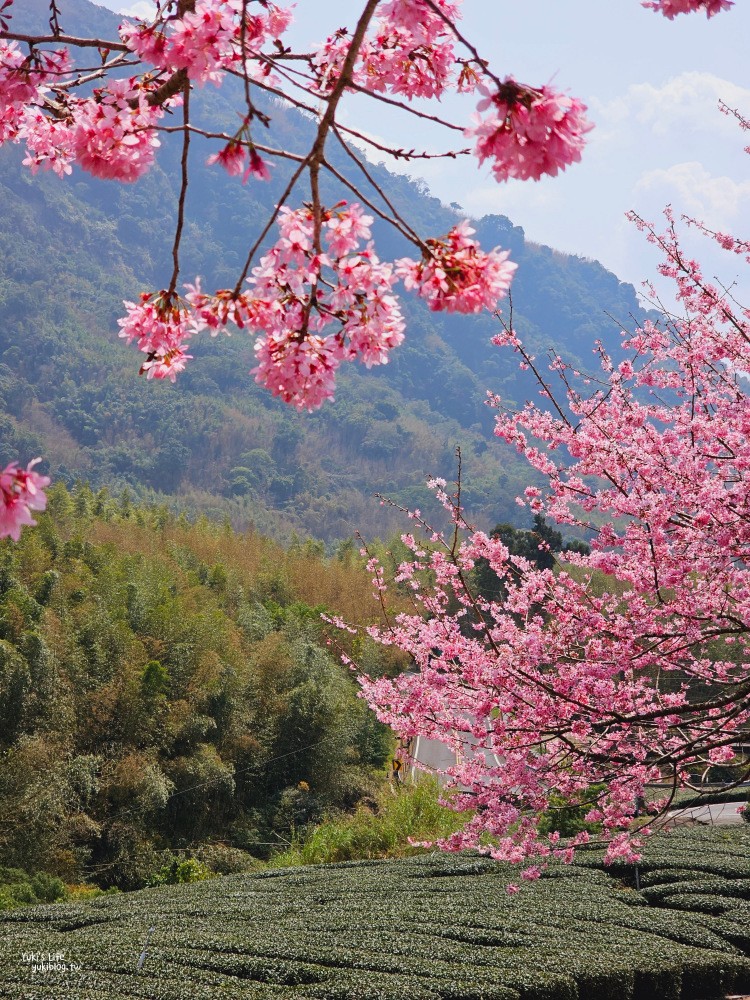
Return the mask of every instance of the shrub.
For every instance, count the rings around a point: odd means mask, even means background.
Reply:
[[[182,860],[175,858],[171,863],[162,867],[148,879],[148,884],[151,886],[183,884],[204,881],[216,877],[216,872],[212,871],[207,865],[194,858],[189,858]]]

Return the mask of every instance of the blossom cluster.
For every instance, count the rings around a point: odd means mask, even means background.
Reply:
[[[77,107],[74,126],[71,131],[71,149],[73,157],[79,166],[96,177],[131,183],[141,177],[152,165],[155,150],[161,144],[154,131],[154,125],[163,113],[161,108],[148,103],[147,94],[135,86],[133,80],[111,80],[107,86],[96,93],[95,99],[81,102]]]
[[[457,501],[438,480],[433,484],[453,523],[449,542],[425,524],[429,543],[402,536],[412,555],[399,568],[397,580],[408,584],[418,611],[401,615],[387,628],[369,628],[371,638],[406,651],[417,668],[395,679],[362,678],[363,693],[380,718],[407,740],[417,734],[461,750],[446,776],[453,807],[468,814],[464,828],[440,844],[451,850],[477,846],[506,861],[532,861],[530,876],[551,856],[569,862],[586,831],[565,842],[539,825],[543,812],[554,825],[555,802],[585,805],[585,822],[599,824],[609,860],[634,861],[642,843],[633,823],[647,784],[667,778],[677,787],[708,766],[730,763],[750,721],[750,518],[747,477],[750,466],[750,406],[745,373],[750,370],[750,312],[707,278],[681,248],[671,213],[664,233],[637,218],[633,220],[664,256],[659,271],[675,283],[684,318],[649,321],[623,338],[623,356],[616,361],[598,346],[601,373],[588,390],[586,379],[558,358],[549,366],[561,379],[562,392],[551,410],[529,403],[519,411],[498,414],[495,432],[524,456],[545,488],[530,486],[519,501],[559,522],[589,531],[591,554],[558,553],[555,572],[512,554],[502,541],[467,527]],[[475,591],[471,575],[480,562],[498,579],[492,597]],[[533,363],[516,332],[496,339],[519,354],[523,365]],[[548,377],[538,376],[548,399],[552,391]],[[718,240],[734,255],[736,241]]]
[[[516,83],[512,78],[507,78],[500,87],[493,90],[483,84],[480,89],[484,96],[478,105],[473,125],[467,129],[465,134],[476,141],[474,152],[480,163],[490,159],[492,172],[498,182],[512,178],[538,180],[545,174],[554,176],[568,165],[580,160],[586,133],[593,127],[585,117],[586,106],[578,100],[556,92],[547,86],[535,90]]]
[[[671,20],[681,13],[704,12],[708,18],[734,6],[734,0],[642,0],[642,6],[655,10]]]
[[[129,344],[135,341],[139,350],[145,353],[148,357],[139,370],[149,378],[168,379],[173,382],[191,357],[186,352],[186,343],[195,328],[188,309],[181,305],[166,290],[155,295],[142,294],[139,303],[124,302],[128,314],[117,322],[121,328],[119,336]]]
[[[50,482],[49,478],[33,471],[34,466],[42,459],[34,459],[24,470],[15,462],[8,464],[0,474],[0,537],[10,537],[15,541],[19,540],[22,526],[32,526],[36,524],[31,515],[31,511],[43,511],[46,506],[46,497],[43,490]]]
[[[141,369],[151,378],[169,378],[172,382],[190,358],[185,349],[191,336],[207,329],[213,336],[236,327],[258,335],[255,344],[257,364],[253,371],[257,382],[298,408],[315,409],[334,394],[336,372],[342,362],[358,360],[368,367],[387,363],[390,351],[402,342],[404,323],[399,303],[392,289],[399,276],[429,302],[431,309],[471,313],[497,306],[497,300],[506,293],[516,267],[505,251],[483,252],[471,237],[473,230],[467,223],[458,224],[444,239],[428,241],[426,257],[416,261],[404,257],[395,266],[379,261],[370,239],[372,220],[358,204],[339,203],[331,209],[322,209],[318,219],[310,206],[294,211],[284,206],[278,212],[279,239],[253,270],[244,290],[204,293],[199,281],[187,286],[183,300],[166,291],[142,295],[140,303],[126,302],[127,316],[119,321],[122,337],[148,356]]]
[[[438,13],[422,0],[390,0],[379,9],[379,18],[373,32],[367,35],[360,49],[351,82],[373,92],[387,92],[413,98],[439,98],[454,81],[457,66],[453,35],[447,22],[455,22],[460,16],[460,1],[437,0]],[[317,86],[322,93],[329,93],[340,77],[351,41],[348,32],[342,30],[328,38],[314,56],[313,67],[317,77]],[[461,79],[471,79],[465,73]]]
[[[367,367],[387,363],[390,350],[402,342],[404,323],[398,301],[391,291],[395,278],[392,265],[380,262],[370,241],[371,216],[366,216],[359,205],[341,203],[333,209],[324,211],[318,221],[311,207],[294,211],[284,208],[279,213],[280,238],[251,273],[246,325],[260,334],[255,345],[257,365],[253,370],[257,382],[298,408],[314,409],[333,396],[336,370],[342,361],[361,360]],[[316,239],[316,226],[320,226],[320,240]]]
[[[70,68],[67,50],[43,51],[24,56],[15,41],[7,42],[0,39],[0,143],[10,140],[15,141],[27,110],[42,102],[47,85],[66,75]]]
[[[268,0],[254,0],[196,0],[192,10],[186,10],[182,15],[167,22],[124,22],[120,28],[120,37],[139,58],[166,72],[185,70],[190,78],[200,84],[207,82],[220,84],[226,70],[238,70],[251,76],[266,77],[269,68],[257,59],[263,47],[281,38],[292,20],[291,12]]]
[[[243,184],[251,177],[262,180],[270,180],[270,173],[268,165],[260,156],[254,146],[242,142],[237,139],[233,139],[221,150],[207,158],[207,165],[220,164],[230,176],[242,175]]]
[[[428,239],[422,260],[416,261],[406,258],[396,262],[396,274],[403,279],[407,289],[416,289],[419,295],[426,300],[433,311],[442,310],[451,312],[476,313],[484,309],[495,310],[498,302],[507,292],[517,265],[509,260],[509,251],[502,251],[496,248],[488,253],[484,252],[471,237],[475,231],[465,220],[456,226],[442,239]]]
[[[149,104],[147,90],[142,88],[136,78],[109,80],[105,87],[96,89],[91,97],[79,99],[63,95],[55,102],[52,111],[41,100],[27,103],[13,119],[12,126],[3,133],[0,126],[0,140],[25,141],[27,153],[24,162],[34,172],[41,168],[54,170],[60,177],[70,173],[74,163],[98,178],[130,182],[139,179],[152,165],[155,151],[160,144],[154,129],[163,112],[163,108]]]

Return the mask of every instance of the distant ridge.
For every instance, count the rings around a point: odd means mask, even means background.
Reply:
[[[292,413],[257,387],[248,373],[254,362],[251,341],[243,335],[194,343],[195,360],[176,387],[151,384],[137,377],[138,357],[116,339],[122,299],[164,285],[172,236],[177,150],[166,138],[154,171],[136,186],[108,184],[77,173],[65,183],[50,175],[29,175],[16,148],[0,149],[0,199],[8,207],[0,221],[0,461],[45,455],[52,475],[70,481],[80,477],[144,498],[165,499],[190,511],[229,516],[238,528],[249,524],[283,539],[293,531],[331,541],[360,529],[367,534],[387,534],[402,527],[402,516],[371,499],[376,490],[402,503],[432,509],[422,483],[428,475],[454,476],[456,445],[462,448],[467,514],[483,526],[520,516],[513,499],[526,483],[527,470],[509,449],[492,440],[492,414],[484,402],[488,388],[517,406],[537,391],[508,353],[489,344],[498,323],[492,316],[464,317],[436,315],[406,294],[407,340],[384,369],[343,372],[334,404],[313,415]],[[634,289],[597,263],[527,242],[522,229],[495,214],[474,222],[483,245],[509,247],[519,267],[513,289],[514,326],[540,355],[550,346],[590,368],[595,338],[616,349],[620,322],[641,314]],[[271,182],[243,185],[204,163],[210,149],[195,142],[183,274],[186,281],[202,274],[206,288],[233,285],[258,220],[266,217],[285,183],[284,166],[276,166]],[[373,165],[379,184],[420,233],[439,236],[456,220],[455,212],[424,192],[423,184]],[[66,32],[108,32],[118,16],[84,0],[71,0],[63,9]],[[312,124],[296,112],[274,106],[274,118],[289,148],[305,146]],[[199,117],[230,122],[235,114],[223,91],[208,87],[195,94]],[[47,23],[47,0],[27,0],[13,7],[14,25],[22,31]],[[404,253],[405,244],[380,222],[375,226],[379,252],[384,259]],[[331,157],[341,171],[352,170],[345,153],[331,149]],[[343,194],[329,183],[323,196],[332,203]]]

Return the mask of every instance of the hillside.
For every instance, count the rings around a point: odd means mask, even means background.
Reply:
[[[655,838],[642,865],[644,890],[632,889],[632,868],[605,871],[591,858],[586,866],[556,866],[515,895],[507,895],[511,869],[476,856],[430,856],[395,862],[363,862],[233,876],[196,884],[159,888],[93,902],[29,908],[0,915],[0,996],[23,1000],[98,1000],[109,997],[161,1000],[244,998],[263,1000],[597,1000],[710,1000],[750,987],[746,904],[748,832],[744,829],[728,835],[704,830]],[[59,969],[33,971],[34,963],[48,954]]]
[[[254,534],[234,535],[226,525],[175,518],[164,507],[147,510],[82,486],[70,494],[59,483],[50,489],[49,506],[35,530],[24,532],[19,543],[0,541],[0,866],[52,874],[69,882],[92,881],[103,887],[140,888],[179,852],[242,865],[252,864],[333,812],[352,808],[380,787],[393,738],[357,696],[357,685],[332,648],[320,616],[323,610],[362,624],[379,618],[369,575],[349,549],[326,561],[309,545],[286,550]],[[397,652],[334,630],[335,639],[372,674],[391,672],[404,662]]]
[[[0,461],[45,455],[50,473],[70,483],[78,477],[150,499],[167,499],[185,510],[230,516],[234,524],[287,538],[292,530],[329,540],[348,536],[358,527],[368,534],[388,534],[402,525],[401,516],[371,499],[376,490],[404,503],[431,509],[422,483],[428,475],[454,476],[456,445],[462,446],[467,508],[482,526],[519,516],[513,498],[526,485],[527,471],[510,450],[491,441],[492,415],[483,402],[488,388],[518,405],[536,390],[518,371],[512,356],[488,343],[498,324],[492,317],[437,316],[406,295],[407,341],[384,369],[342,373],[336,403],[313,415],[293,413],[256,386],[248,372],[254,363],[251,341],[242,335],[194,344],[195,361],[176,386],[150,384],[136,375],[139,359],[116,338],[122,300],[164,285],[172,237],[178,148],[166,138],[155,170],[137,186],[106,184],[77,172],[68,183],[48,175],[30,176],[15,148],[0,150],[0,198],[5,207],[0,226],[0,397],[2,401]],[[598,264],[532,244],[505,216],[490,216],[475,223],[483,245],[509,247],[520,268],[512,291],[516,327],[540,354],[551,347],[590,366],[592,341],[619,342],[617,323],[639,313],[635,292]],[[233,284],[258,220],[265,218],[285,185],[285,169],[278,165],[270,182],[242,184],[205,164],[208,148],[194,142],[183,275],[187,281],[202,274],[207,288]],[[414,226],[425,235],[445,233],[456,215],[429,195],[423,184],[372,166],[379,184]],[[275,136],[293,150],[305,148],[313,124],[291,109],[273,106]],[[65,5],[66,31],[104,31],[114,16],[84,0]],[[228,91],[208,87],[196,93],[199,119],[228,124],[235,119]],[[16,29],[30,29],[46,21],[45,0],[30,0],[13,8]],[[382,257],[392,258],[407,250],[398,237],[379,222],[375,232]],[[331,161],[345,174],[354,169],[343,150],[331,150]],[[323,197],[333,204],[343,193],[328,182]]]

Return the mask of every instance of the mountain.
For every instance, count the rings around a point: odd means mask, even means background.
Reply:
[[[78,478],[211,516],[228,515],[237,528],[249,525],[283,539],[293,531],[331,541],[355,531],[384,535],[403,527],[403,515],[371,498],[376,490],[401,504],[433,510],[423,483],[428,475],[455,477],[455,447],[461,446],[467,514],[481,526],[519,518],[514,498],[527,483],[529,472],[510,449],[492,440],[492,413],[484,403],[488,388],[516,406],[537,392],[512,355],[490,345],[497,319],[434,314],[406,295],[407,340],[383,369],[342,371],[335,403],[312,415],[295,413],[259,388],[248,373],[254,362],[251,340],[243,336],[194,342],[195,360],[174,387],[137,378],[139,358],[116,338],[123,300],[163,286],[168,279],[178,176],[179,145],[165,136],[156,167],[138,185],[105,184],[77,171],[66,182],[46,173],[31,177],[15,147],[0,149],[0,352],[0,462],[44,455],[48,472],[68,483]],[[505,216],[488,216],[474,223],[483,245],[508,247],[519,268],[513,288],[514,326],[541,356],[550,347],[590,368],[595,338],[616,349],[621,323],[642,315],[634,290],[597,263],[531,243]],[[207,288],[232,286],[258,226],[278,199],[289,177],[283,165],[275,167],[271,182],[243,184],[204,164],[210,148],[193,141],[183,273],[186,281],[200,273]],[[423,184],[370,164],[369,169],[390,200],[422,235],[441,235],[456,222],[456,214],[427,193]],[[108,34],[117,17],[83,0],[62,4],[62,24],[67,32]],[[293,150],[308,147],[313,122],[277,102],[271,106],[275,141]],[[236,117],[230,87],[197,91],[193,102],[198,120],[231,127]],[[13,7],[13,29],[30,31],[47,23],[47,0],[29,0]],[[408,251],[401,237],[379,221],[374,228],[380,256],[389,260]],[[356,170],[344,150],[330,149],[330,160],[348,177]],[[322,196],[331,205],[346,193],[327,179]]]

